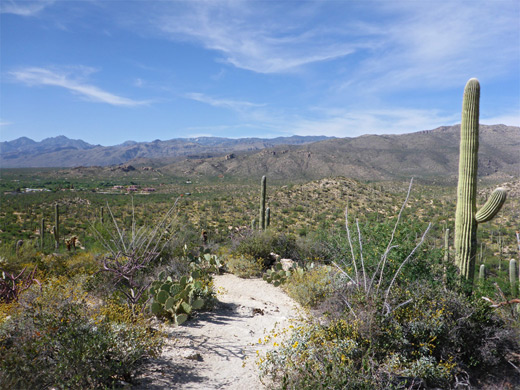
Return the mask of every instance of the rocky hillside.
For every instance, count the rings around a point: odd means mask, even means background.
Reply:
[[[458,168],[460,124],[427,131],[398,135],[367,135],[355,138],[297,137],[270,139],[251,138],[238,140],[207,137],[142,143],[128,142],[118,146],[106,147],[89,145],[81,141],[59,137],[37,143],[26,138],[0,144],[2,152],[0,163],[2,167],[45,167],[106,166],[99,170],[110,172],[121,169],[144,169],[177,176],[232,176],[241,178],[258,177],[265,174],[275,180],[311,180],[334,176],[341,176],[367,180],[381,180],[408,179],[412,176],[432,181],[454,181]],[[494,180],[508,180],[513,177],[520,177],[520,128],[502,125],[480,126],[479,175]]]
[[[225,156],[206,159],[187,159],[161,167],[163,171],[178,175],[216,175],[259,176],[265,174],[277,179],[315,179],[331,176],[342,176],[368,180],[387,180],[408,178],[412,176],[433,180],[438,179],[445,181],[456,176],[458,168],[460,125],[448,127],[441,127],[433,130],[401,135],[369,135],[353,138],[331,139],[300,146],[280,146],[263,150],[253,153],[242,153],[230,158]],[[488,126],[480,125],[479,175],[500,180],[520,176],[520,128],[501,125]]]

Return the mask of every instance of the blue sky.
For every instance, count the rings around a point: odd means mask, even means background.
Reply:
[[[352,137],[364,134],[405,133],[459,123],[463,88],[468,79],[476,76],[481,82],[481,123],[520,126],[520,4],[517,0],[425,1],[265,1],[67,0],[16,1],[2,0],[0,7],[0,141],[26,136],[36,140],[61,135],[95,144],[114,145],[128,140],[148,141],[201,136],[244,137],[269,137],[299,135],[322,135]]]

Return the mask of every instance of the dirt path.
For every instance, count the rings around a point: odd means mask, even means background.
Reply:
[[[264,388],[258,378],[258,373],[255,363],[257,350],[261,351],[269,347],[257,343],[274,329],[288,328],[297,316],[298,308],[297,304],[279,289],[260,279],[242,279],[230,274],[215,276],[215,286],[219,302],[213,311],[199,314],[196,318],[179,327],[167,328],[168,338],[161,357],[149,363],[144,372],[139,378],[140,384],[133,388],[143,390],[176,389],[226,389],[251,390]]]

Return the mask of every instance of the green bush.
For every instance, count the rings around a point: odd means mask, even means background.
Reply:
[[[114,316],[106,315],[111,310],[95,308],[80,288],[81,284],[80,280],[73,280],[69,283],[56,280],[44,287],[40,295],[36,289],[23,295],[19,305],[11,309],[10,316],[4,319],[0,326],[0,348],[2,355],[0,362],[0,382],[3,388],[23,389],[36,388],[88,389],[112,387],[120,380],[130,381],[136,370],[144,358],[156,355],[160,350],[160,339],[145,327],[145,322],[134,317],[132,321],[123,321],[130,316],[119,315],[119,320],[114,321]],[[128,309],[120,306],[123,311]]]

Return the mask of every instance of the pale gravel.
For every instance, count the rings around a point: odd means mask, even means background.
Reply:
[[[185,389],[224,389],[253,390],[266,388],[259,380],[257,364],[257,351],[261,354],[272,348],[275,342],[280,342],[280,336],[270,338],[266,344],[264,337],[282,333],[296,323],[301,313],[299,306],[280,289],[260,279],[241,279],[231,274],[215,275],[214,280],[218,301],[214,310],[197,314],[195,318],[178,327],[168,326],[165,330],[167,335],[166,344],[160,357],[147,363],[138,378],[139,384],[132,388],[142,390]]]

